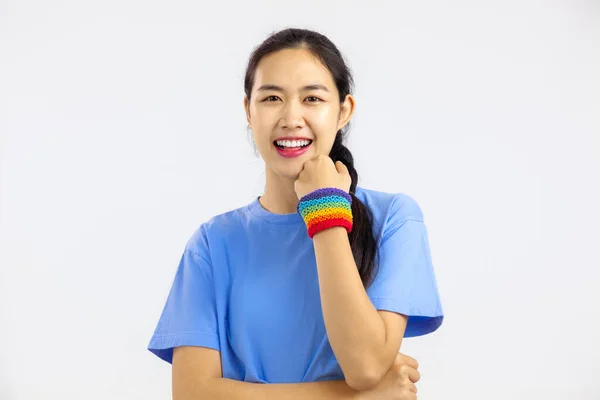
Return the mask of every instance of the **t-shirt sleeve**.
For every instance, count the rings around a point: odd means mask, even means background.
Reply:
[[[188,243],[182,255],[165,305],[153,335],[148,346],[148,350],[167,362],[172,363],[173,349],[179,346],[201,346],[220,350],[217,322],[216,299],[212,268],[208,252],[203,250],[201,245],[192,246]]]
[[[392,204],[385,223],[379,249],[380,255],[378,272],[372,284],[367,289],[367,293],[375,309],[395,312],[408,316],[408,322],[404,337],[410,337],[423,335],[433,332],[443,323],[443,314],[431,257],[427,230],[420,207],[414,199],[405,195],[396,195]]]

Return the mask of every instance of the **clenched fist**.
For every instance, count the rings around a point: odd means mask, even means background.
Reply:
[[[335,164],[332,159],[326,155],[319,155],[314,158],[309,160],[304,163],[303,168],[294,184],[295,191],[299,199],[308,194],[318,189],[329,187],[337,188],[349,192],[352,181],[347,168],[342,162],[338,161]]]
[[[399,352],[392,366],[376,387],[360,393],[360,400],[417,400],[417,389],[415,384],[420,378],[420,374],[418,371],[418,362],[413,358]]]

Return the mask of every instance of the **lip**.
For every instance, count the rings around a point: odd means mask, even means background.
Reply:
[[[312,145],[314,141],[310,139],[302,137],[283,137],[285,138],[280,138],[274,141],[273,140],[273,145],[278,153],[282,156],[286,158],[292,158],[297,157],[305,153]],[[292,150],[284,149],[279,148],[275,143],[280,140],[309,140],[312,142],[308,146]]]
[[[310,141],[314,140],[306,137],[281,137],[276,139],[275,138],[274,142],[282,140],[291,140],[289,141],[298,140],[312,140]]]

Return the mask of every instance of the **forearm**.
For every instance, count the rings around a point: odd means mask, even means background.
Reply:
[[[283,384],[271,384],[251,383],[223,378],[214,378],[207,381],[191,396],[180,399],[174,397],[174,400],[194,400],[207,399],[248,400],[256,399],[265,400],[273,399],[280,400],[292,400],[301,399],[322,400],[331,399],[354,400],[360,399],[359,392],[349,387],[345,381],[341,380],[334,380],[314,382]]]
[[[319,232],[313,237],[318,273],[322,310],[327,333],[331,346],[348,382],[356,382],[350,386],[361,389],[370,379],[380,371],[380,355],[386,343],[386,331],[384,322],[371,302],[364,288],[352,254],[346,230],[341,227],[335,227]]]

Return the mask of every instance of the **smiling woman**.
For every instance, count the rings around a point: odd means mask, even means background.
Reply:
[[[360,187],[352,155],[343,142],[355,108],[352,75],[337,47],[321,33],[300,29],[287,29],[271,35],[250,56],[244,82],[244,108],[256,147],[265,164],[266,182],[265,192],[243,207],[215,216],[201,225],[187,243],[166,304],[148,348],[159,357],[173,364],[173,392],[180,398],[308,398],[413,399],[419,374],[416,361],[398,354],[403,337],[424,335],[435,331],[444,320],[436,283],[423,214],[417,202],[407,194],[381,192]]]
[[[256,53],[251,59],[245,83],[246,96],[244,102],[249,125],[252,129],[257,148],[267,166],[267,173],[273,177],[267,179],[267,189],[261,199],[261,204],[268,207],[272,200],[272,194],[268,187],[274,176],[289,180],[297,177],[305,161],[319,154],[330,154],[337,135],[343,140],[344,130],[354,111],[354,99],[350,93],[352,81],[348,79],[338,90],[331,72],[319,59],[318,53],[308,47],[308,43],[291,48],[270,51],[268,44],[262,49],[263,54]],[[271,144],[279,140],[289,140],[296,150],[281,151]],[[335,54],[331,53],[329,63],[334,65],[332,69],[344,72],[348,71]],[[312,140],[311,146],[303,151],[297,149],[297,140]],[[334,150],[332,160],[337,161],[345,161],[338,158],[334,159],[336,153]],[[345,160],[346,165],[352,164],[351,160]]]

